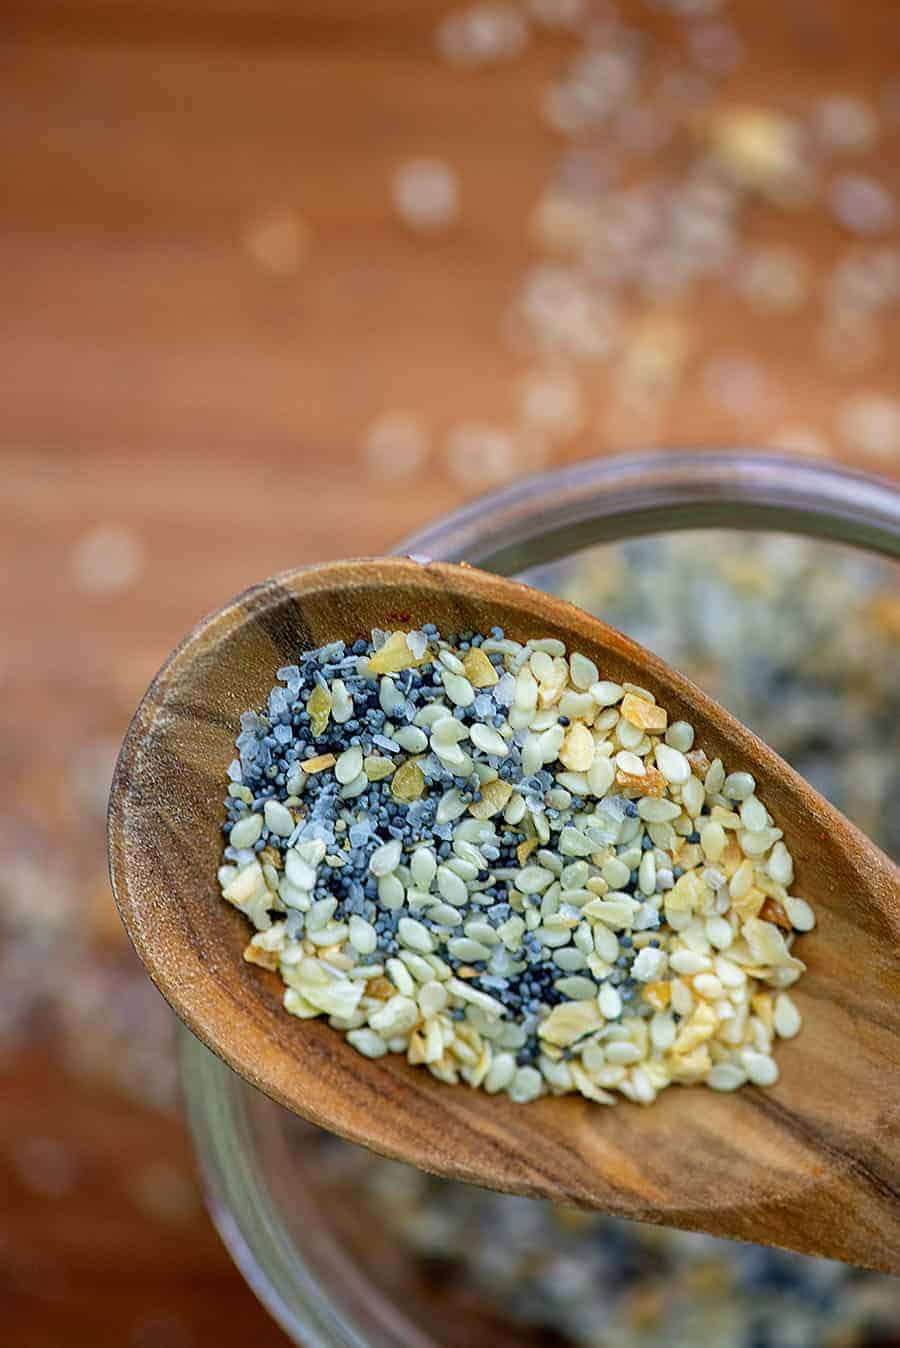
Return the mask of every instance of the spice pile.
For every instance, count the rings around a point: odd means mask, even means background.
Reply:
[[[900,856],[900,682],[897,678],[897,643],[900,636],[900,576],[896,565],[841,546],[787,535],[701,530],[601,546],[528,576],[529,583],[563,597],[599,615],[691,678],[778,752],[819,791],[892,857]]]
[[[647,1105],[668,1085],[703,1083],[722,1091],[777,1081],[773,1042],[799,1032],[800,1016],[787,991],[805,968],[792,949],[795,934],[815,925],[809,904],[792,894],[793,861],[748,772],[730,773],[695,744],[691,725],[674,722],[646,689],[605,679],[593,662],[554,639],[510,641],[501,629],[445,639],[430,625],[305,652],[300,664],[280,669],[265,715],[246,712],[231,773],[221,893],[257,926],[244,958],[282,974],[285,1009],[302,1018],[324,1015],[366,1057],[401,1051],[443,1081],[507,1092],[516,1102],[573,1091],[604,1104],[614,1103],[613,1091]]]
[[[900,1323],[900,1280],[827,1260],[556,1207],[545,1202],[486,1191],[433,1177],[314,1130],[294,1117],[288,1121],[306,1192],[311,1186],[328,1224],[341,1225],[341,1212],[349,1209],[366,1232],[375,1225],[384,1238],[376,1243],[345,1227],[340,1238],[383,1296],[402,1306],[417,1330],[402,1342],[416,1342],[423,1331],[430,1342],[472,1348],[698,1348],[861,1348],[896,1344]]]
[[[408,389],[401,407],[374,407],[362,454],[373,479],[434,471],[436,459],[467,495],[556,461],[563,446],[580,454],[672,443],[711,444],[744,441],[800,453],[845,456],[888,472],[900,454],[900,410],[889,361],[900,322],[900,268],[897,154],[900,103],[896,78],[879,79],[849,51],[834,12],[810,25],[784,10],[769,24],[747,0],[477,0],[453,6],[434,28],[435,78],[447,95],[483,99],[496,80],[499,124],[518,67],[542,141],[514,143],[537,166],[527,214],[509,204],[523,199],[510,167],[510,190],[492,202],[491,229],[481,239],[487,255],[501,226],[505,247],[529,244],[509,303],[498,300],[497,326],[511,361],[493,401],[458,407],[450,424],[421,387]],[[421,257],[446,246],[447,266],[461,266],[453,238],[473,239],[485,218],[485,189],[477,154],[433,158],[446,143],[430,128],[414,142],[416,157],[395,166],[391,196],[399,225],[414,238]],[[424,452],[414,465],[389,446],[400,420],[413,420]]]

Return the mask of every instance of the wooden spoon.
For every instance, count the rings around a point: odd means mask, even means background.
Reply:
[[[113,887],[125,927],[156,985],[189,1028],[230,1066],[289,1110],[349,1139],[444,1176],[650,1221],[821,1254],[885,1270],[900,1271],[898,1067],[900,1063],[900,886],[895,866],[771,750],[691,683],[644,649],[575,607],[518,583],[466,567],[398,559],[331,563],[291,572],[252,588],[201,623],[169,658],[141,702],[119,756],[109,805],[109,853]],[[596,660],[604,677],[649,687],[671,714],[695,725],[698,744],[733,770],[751,771],[796,860],[796,890],[813,904],[819,924],[798,946],[809,968],[795,989],[804,1024],[799,1037],[778,1045],[779,1085],[722,1095],[703,1087],[667,1090],[649,1109],[622,1102],[607,1108],[570,1095],[522,1105],[463,1086],[446,1086],[399,1055],[365,1060],[322,1020],[299,1021],[283,1011],[279,976],[242,961],[249,928],[243,916],[222,902],[217,884],[226,775],[241,712],[264,704],[279,666],[295,661],[299,649],[431,620],[448,632],[502,625],[511,637],[554,636]]]

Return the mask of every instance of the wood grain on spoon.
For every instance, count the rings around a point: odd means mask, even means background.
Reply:
[[[201,623],[168,660],[140,705],[119,757],[110,801],[109,842],[112,882],[125,927],[156,985],[192,1031],[246,1079],[292,1111],[347,1138],[445,1176],[671,1225],[826,1255],[889,1271],[900,1271],[900,1100],[900,884],[893,864],[768,748],[682,676],[633,642],[575,607],[526,586],[466,567],[394,559],[332,563],[288,573],[252,588]],[[779,1085],[722,1096],[702,1086],[668,1090],[648,1109],[622,1102],[609,1109],[569,1095],[523,1105],[464,1086],[446,1086],[399,1055],[366,1060],[322,1020],[297,1021],[282,1010],[280,978],[242,960],[248,930],[244,916],[222,903],[217,882],[226,776],[242,711],[264,704],[279,666],[294,661],[299,649],[431,620],[448,632],[502,625],[514,639],[552,635],[595,660],[605,677],[647,686],[671,714],[695,725],[698,744],[733,770],[750,770],[795,859],[795,891],[814,905],[818,925],[798,946],[809,969],[792,992],[804,1017],[800,1036],[778,1045]]]

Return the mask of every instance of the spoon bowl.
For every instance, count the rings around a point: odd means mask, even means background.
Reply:
[[[255,586],[200,623],[168,659],[140,704],[119,756],[109,804],[109,851],[112,882],[123,924],[154,982],[186,1025],[233,1069],[288,1109],[359,1144],[450,1178],[645,1220],[810,1252],[889,1271],[900,1271],[900,1099],[900,885],[894,865],[769,748],[686,679],[635,643],[572,605],[515,582],[464,566],[393,559],[329,563],[293,571]],[[446,632],[502,626],[513,639],[554,636],[596,661],[603,677],[649,688],[672,717],[693,723],[698,744],[733,771],[750,770],[795,859],[795,890],[813,904],[818,924],[798,948],[809,969],[792,992],[804,1019],[798,1038],[778,1044],[779,1084],[722,1095],[703,1087],[667,1090],[647,1109],[622,1101],[609,1109],[574,1096],[545,1097],[525,1106],[463,1086],[446,1086],[399,1055],[365,1059],[323,1020],[298,1020],[284,1012],[280,977],[241,959],[249,930],[244,916],[222,901],[216,876],[222,849],[223,800],[241,712],[264,704],[279,667],[293,662],[302,648],[432,621]]]

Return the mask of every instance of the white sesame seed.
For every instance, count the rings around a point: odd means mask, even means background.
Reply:
[[[379,877],[386,876],[395,870],[399,864],[402,853],[402,843],[396,839],[392,839],[391,841],[375,849],[371,855],[369,862],[369,869],[374,876]]]
[[[231,846],[238,849],[250,848],[258,841],[261,835],[263,826],[263,816],[259,814],[248,814],[236,822],[230,831],[229,840]]]
[[[611,1065],[625,1066],[640,1062],[642,1055],[637,1046],[627,1041],[610,1042],[606,1048],[606,1059]]]
[[[428,890],[436,873],[437,864],[434,852],[428,847],[418,847],[413,854],[410,863],[410,869],[414,882],[424,890]]]
[[[438,803],[436,814],[436,822],[440,824],[458,819],[465,814],[467,807],[457,788],[452,788],[443,795]]]
[[[739,813],[743,827],[752,832],[758,832],[766,828],[768,823],[768,815],[765,808],[754,794],[742,801]]]
[[[723,950],[730,947],[734,939],[734,933],[732,927],[725,918],[719,915],[714,915],[706,919],[706,930],[707,936],[712,946],[719,950]]]
[[[391,873],[378,878],[378,896],[380,904],[391,912],[401,908],[405,900],[405,892],[403,884],[396,874]]]
[[[650,1026],[650,1037],[654,1048],[663,1052],[671,1048],[675,1041],[677,1030],[673,1016],[665,1012],[656,1012],[651,1019]]]
[[[589,689],[592,699],[601,707],[610,707],[620,702],[624,696],[625,691],[622,686],[614,682],[606,680],[602,680],[593,684]]]
[[[571,681],[580,692],[590,690],[599,680],[599,672],[594,662],[576,651],[570,656],[569,663],[571,674]]]
[[[534,865],[523,867],[517,874],[514,882],[517,890],[526,894],[541,894],[554,881],[554,874],[546,868]]]
[[[358,778],[362,770],[363,754],[361,747],[355,746],[349,748],[339,755],[334,767],[334,773],[336,778],[342,785],[346,785]]]
[[[611,758],[595,758],[587,772],[587,782],[590,793],[599,799],[606,795],[613,783],[615,775],[615,766]]]
[[[693,985],[697,994],[708,1000],[718,1001],[723,995],[723,988],[721,982],[713,973],[704,972],[697,975],[694,979]]]
[[[446,901],[455,906],[459,906],[467,902],[468,894],[465,882],[452,870],[447,865],[438,865],[437,870],[437,885],[439,892]]]
[[[755,779],[748,772],[734,772],[724,778],[722,785],[723,794],[732,800],[743,801],[753,794],[756,786]]]
[[[672,953],[669,958],[670,967],[678,974],[691,975],[696,975],[710,968],[711,962],[709,958],[688,949],[680,949]]]
[[[668,782],[674,785],[683,785],[691,778],[691,770],[689,762],[683,753],[667,744],[661,743],[656,745],[655,754],[656,764]]]
[[[450,701],[456,706],[465,708],[473,704],[475,697],[475,691],[468,679],[461,675],[445,672],[442,676],[445,690]]]
[[[723,1092],[735,1091],[747,1081],[747,1075],[743,1068],[732,1062],[722,1062],[714,1065],[707,1074],[706,1082],[712,1089]]]
[[[779,836],[779,831],[772,828],[765,828],[757,831],[741,830],[738,834],[738,843],[747,857],[762,857],[772,846]]]
[[[424,925],[415,919],[401,916],[398,923],[397,935],[399,940],[406,946],[414,951],[427,954],[434,951],[434,941],[432,935]]]
[[[646,821],[655,823],[670,822],[680,816],[682,812],[679,804],[661,797],[642,797],[638,802],[637,807],[640,818]],[[617,762],[625,755],[619,754],[617,758]]]
[[[684,721],[677,721],[670,724],[665,733],[665,744],[675,750],[685,753],[689,752],[693,746],[694,740],[694,731],[690,724]]]
[[[644,854],[639,867],[639,888],[644,895],[650,896],[656,892],[657,870],[655,856],[651,850]]]
[[[792,926],[798,931],[805,932],[812,930],[815,925],[815,916],[811,907],[806,901],[801,898],[789,896],[784,901],[783,906]]]
[[[384,1039],[375,1030],[363,1027],[348,1031],[347,1040],[355,1049],[366,1057],[374,1059],[383,1056],[388,1050]]]
[[[794,1002],[787,993],[781,992],[776,996],[774,1004],[774,1027],[777,1034],[783,1038],[793,1038],[799,1031],[801,1027],[801,1017]]]
[[[402,995],[398,994],[390,998],[381,1009],[372,1013],[369,1018],[369,1023],[372,1028],[388,1039],[393,1036],[402,1034],[414,1028],[419,1018],[418,1008],[411,995]],[[411,994],[413,985],[407,974]]]
[[[727,845],[727,836],[721,824],[714,820],[704,824],[700,831],[700,845],[706,858],[714,863],[720,859]]]
[[[498,731],[481,723],[474,723],[470,729],[470,737],[475,746],[487,754],[506,758],[509,752],[508,745]]]
[[[752,1083],[759,1086],[770,1086],[776,1083],[779,1075],[777,1065],[772,1057],[749,1049],[741,1050],[740,1057],[741,1065]]]
[[[634,753],[627,750],[619,751],[615,756],[615,762],[618,769],[631,776],[641,776],[645,775],[645,767],[641,759]]]
[[[704,784],[696,777],[692,775],[682,787],[682,803],[686,812],[692,819],[696,819],[702,810],[705,798]]]
[[[792,857],[784,843],[779,841],[773,847],[767,863],[767,867],[770,877],[781,885],[787,886],[791,884],[794,878],[794,870]]]
[[[336,910],[337,902],[333,897],[326,897],[314,903],[308,913],[306,926],[308,931],[318,931],[326,927]]]
[[[406,725],[394,730],[392,737],[403,749],[412,754],[421,754],[428,748],[428,739],[424,732],[419,727],[412,725]]]
[[[357,914],[352,914],[348,920],[349,937],[350,943],[359,954],[366,955],[373,953],[377,944],[377,934],[375,928],[368,922]]]
[[[528,1067],[521,1067],[516,1072],[508,1088],[508,1093],[511,1099],[518,1103],[525,1103],[538,1097],[543,1091],[543,1083],[541,1075],[536,1069]]]
[[[386,972],[388,977],[401,994],[408,997],[414,996],[415,990],[415,984],[405,964],[397,958],[391,958],[386,963]]]

